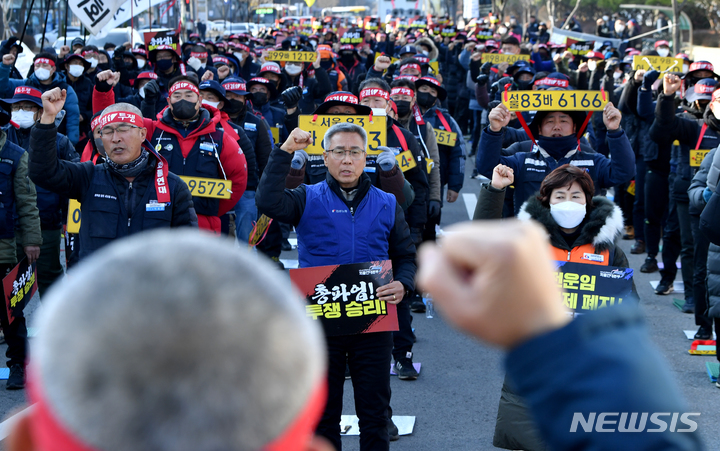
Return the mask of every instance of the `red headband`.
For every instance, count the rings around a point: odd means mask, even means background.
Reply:
[[[394,78],[395,80],[406,79],[412,81],[413,83],[417,81],[418,79],[418,77],[413,75],[399,75]]]
[[[172,86],[169,91],[169,95],[172,95],[175,91],[182,90],[190,90],[199,95],[199,91],[197,87],[193,84],[189,82],[178,82],[173,85]]]
[[[359,99],[362,100],[367,97],[380,97],[386,100],[389,100],[389,93],[381,88],[364,88],[359,94]]]
[[[41,98],[42,93],[38,90],[34,88],[26,86],[17,86],[19,87],[15,88],[14,95],[23,94],[33,96],[31,97]]]
[[[703,70],[714,71],[714,67],[711,63],[703,62],[696,62],[692,64],[691,65],[688,72],[690,72],[698,70]]]
[[[238,49],[249,53],[250,52],[250,48],[246,45],[242,44],[235,44],[235,47]]]
[[[423,77],[418,80],[421,80],[426,81],[438,87],[442,87],[441,86],[438,80],[434,78],[430,77]]]
[[[149,71],[145,71],[138,74],[137,79],[154,79],[154,80],[158,79],[158,77],[156,73]]]
[[[44,58],[36,58],[33,64],[48,64],[54,67],[56,66],[54,61],[50,60],[52,59]]]
[[[714,92],[714,91],[716,87],[715,85],[707,85],[698,83],[694,85],[694,89],[697,94],[705,94],[709,93]]]
[[[413,63],[409,63],[400,67],[400,72],[401,72],[406,69],[415,69],[419,72],[421,72],[421,70],[420,65]]]
[[[246,83],[230,82],[222,85],[222,87],[226,89],[228,91],[246,91]]]
[[[118,112],[113,112],[107,113],[101,116],[97,124],[103,127],[112,123],[116,123],[121,122],[126,123],[140,127],[144,127],[144,122],[142,116],[136,114],[131,112],[120,111]]]
[[[229,65],[229,60],[225,57],[218,56],[214,56],[213,59],[213,63],[222,63],[228,65]]]
[[[332,94],[325,98],[324,102],[335,101],[339,101],[353,104],[357,105],[359,103],[357,97],[351,94]]]
[[[193,57],[200,59],[201,58],[206,58],[208,57],[208,53],[206,52],[191,52],[190,56]]]
[[[265,72],[271,72],[280,75],[281,73],[279,67],[274,64],[267,64],[263,65],[258,73],[259,74]]]
[[[535,86],[541,86],[560,87],[565,88],[569,87],[569,82],[568,80],[552,78],[544,78],[539,80],[534,83]]]
[[[340,46],[340,51],[346,50],[350,50],[354,51],[355,49],[354,45],[350,44],[344,44]]]
[[[403,87],[393,87],[391,91],[391,95],[406,95],[412,97],[416,94],[415,93],[412,89]]]
[[[720,89],[718,89],[714,91],[712,95],[712,101],[713,101],[717,100],[720,96]]]
[[[100,122],[102,115],[100,115],[96,117],[91,121],[91,130],[93,130],[94,131],[97,126]]]

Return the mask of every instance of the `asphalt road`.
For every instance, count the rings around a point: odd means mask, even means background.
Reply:
[[[414,348],[415,362],[423,363],[419,380],[403,382],[394,377],[391,382],[393,392],[392,407],[396,416],[412,415],[416,417],[414,432],[391,444],[391,449],[399,451],[476,450],[494,449],[492,439],[504,372],[502,352],[480,344],[455,330],[439,317],[429,319],[423,314],[413,314],[417,340]],[[629,255],[630,241],[620,243],[630,259],[631,267],[636,269],[635,280],[641,299],[641,307],[646,314],[648,329],[653,341],[661,351],[688,403],[688,412],[701,412],[697,425],[708,450],[720,449],[719,409],[720,389],[711,384],[705,370],[705,361],[713,361],[715,357],[690,356],[687,352],[691,343],[683,334],[683,329],[696,329],[693,316],[680,313],[672,304],[673,296],[658,296],[653,293],[649,281],[660,279],[657,273],[648,275],[637,272],[645,256]],[[466,182],[457,203],[444,205],[442,227],[468,220],[481,182],[469,178],[473,164],[468,160]],[[24,391],[9,392],[1,388],[4,383],[0,382],[0,416],[5,418],[24,405]],[[351,381],[346,381],[343,414],[354,414],[352,388]],[[343,449],[350,451],[359,449],[357,436],[343,437]],[[297,259],[296,251],[283,253],[284,259]],[[31,323],[36,300],[28,308]],[[652,388],[653,380],[647,380],[648,385]],[[0,425],[0,437],[4,435]]]

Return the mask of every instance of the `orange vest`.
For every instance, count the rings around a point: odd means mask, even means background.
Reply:
[[[591,244],[588,244],[576,247],[569,251],[551,246],[551,250],[554,260],[559,261],[564,261],[596,265],[609,266],[611,262],[609,261],[610,255],[609,250],[605,250],[600,253],[596,253],[595,247]]]

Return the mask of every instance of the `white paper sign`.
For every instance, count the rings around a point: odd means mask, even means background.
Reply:
[[[122,0],[68,0],[72,11],[92,34],[97,34],[112,18],[114,13],[122,3]]]
[[[169,0],[127,0],[118,8],[111,21],[104,27],[98,37],[104,36],[108,32],[119,26],[125,22],[130,20],[133,13],[135,17],[141,13],[145,12],[149,9],[150,3],[154,7],[168,1]],[[157,19],[153,15],[153,20]],[[130,4],[134,1],[134,5]]]

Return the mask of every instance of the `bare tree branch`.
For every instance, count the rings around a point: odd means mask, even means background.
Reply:
[[[567,24],[568,26],[568,24],[570,20],[574,15],[578,9],[581,3],[581,0],[577,0],[574,8],[568,16],[561,28],[564,29]]]

